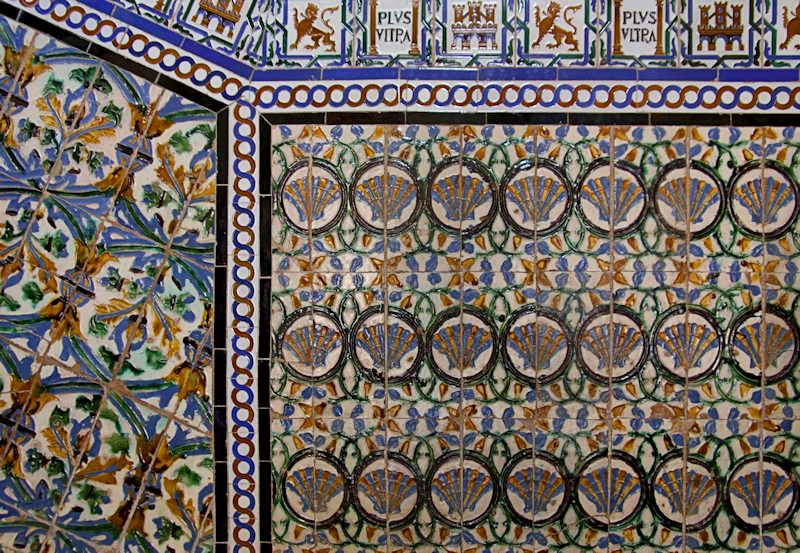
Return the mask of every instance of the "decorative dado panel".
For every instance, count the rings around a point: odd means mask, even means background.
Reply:
[[[273,550],[415,551],[797,551],[796,523],[800,493],[797,477],[800,333],[796,263],[800,256],[797,128],[732,127],[431,125],[276,126],[272,135],[272,353],[269,372],[273,475],[277,479],[271,515]]]
[[[212,551],[214,544],[214,477],[211,398],[214,315],[214,250],[216,239],[216,114],[166,89],[17,22],[0,16],[0,54],[5,61],[0,79],[2,142],[0,146],[0,470],[0,551],[137,551],[145,543],[157,543],[162,550]]]
[[[0,550],[96,551],[106,547],[176,550],[291,551],[667,550],[798,551],[797,421],[797,164],[795,128],[763,127],[772,113],[791,126],[800,105],[800,4],[795,0],[246,0],[13,0],[3,3],[2,49],[15,52],[37,30],[35,72],[7,57],[0,106],[3,158],[0,282],[1,416],[2,485]],[[72,126],[83,111],[69,108],[80,94],[101,130],[97,145],[73,149],[57,179],[45,179],[55,128]],[[280,122],[360,121],[359,112],[377,112],[402,125],[284,125]],[[170,180],[179,166],[197,169],[187,181],[215,183],[189,193]],[[128,318],[123,305],[148,285],[153,293]],[[149,133],[136,122],[143,112],[168,131]],[[63,432],[79,447],[75,452],[56,446]],[[211,375],[212,310],[216,374]],[[152,353],[160,336],[167,361]],[[103,358],[87,363],[83,353],[98,350]],[[697,491],[684,511],[680,493]]]

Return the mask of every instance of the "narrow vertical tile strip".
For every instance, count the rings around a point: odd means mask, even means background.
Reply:
[[[231,326],[227,330],[229,376],[227,380],[230,403],[229,418],[228,464],[231,488],[229,495],[229,539],[236,551],[256,553],[255,545],[259,542],[257,521],[258,513],[258,486],[256,474],[259,458],[257,447],[258,439],[257,417],[254,405],[258,396],[258,385],[255,376],[257,361],[258,328],[255,319],[260,307],[258,303],[259,246],[258,242],[259,214],[256,176],[258,172],[256,157],[258,140],[257,113],[251,104],[240,102],[231,108],[229,141],[233,155],[229,158],[231,182],[229,213],[229,228],[231,261],[228,266],[229,306],[217,306],[229,310],[228,317]]]

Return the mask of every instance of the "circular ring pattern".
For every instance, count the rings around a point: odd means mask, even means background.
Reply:
[[[716,514],[722,499],[721,486],[711,465],[703,460],[692,456],[688,458],[684,469],[683,451],[674,451],[664,457],[654,471],[651,482],[652,504],[654,511],[667,527],[680,530],[685,523],[687,530],[695,531],[709,524]]]
[[[499,492],[496,477],[492,468],[482,456],[470,451],[451,451],[438,458],[431,468],[426,484],[426,488],[431,511],[436,518],[447,525],[473,527],[481,523],[491,512],[498,498]]]
[[[299,309],[287,317],[278,332],[277,350],[279,356],[290,373],[302,380],[310,382],[321,382],[330,378],[340,370],[345,362],[347,349],[346,336],[336,316],[326,308],[314,306]]]
[[[411,314],[391,306],[385,314],[383,306],[374,306],[364,311],[352,327],[350,340],[351,356],[358,368],[369,378],[375,382],[383,383],[386,376],[391,384],[408,381],[415,375],[422,361],[424,349],[421,339],[423,332],[419,324]]]
[[[427,205],[430,216],[450,233],[468,237],[478,234],[492,222],[498,207],[498,202],[496,190],[492,175],[485,167],[475,160],[467,158],[460,160],[456,158],[443,162],[432,172],[427,189]]]
[[[695,306],[677,305],[665,311],[656,323],[652,336],[652,347],[656,364],[668,379],[681,384],[687,381],[695,383],[710,377],[717,369],[722,360],[723,346],[723,335],[712,315],[703,308]]]
[[[282,491],[285,505],[292,515],[305,524],[323,528],[330,526],[338,520],[349,505],[349,483],[344,465],[336,458],[326,452],[309,450],[304,450],[293,457],[290,461],[283,480]]]
[[[643,367],[648,355],[648,340],[636,314],[629,308],[614,304],[612,315],[611,306],[600,306],[589,313],[576,335],[576,347],[578,363],[588,377],[601,384],[607,384],[611,381],[617,383],[630,379]]]
[[[512,314],[502,333],[500,342],[502,359],[506,368],[519,380],[533,385],[537,382],[544,384],[554,381],[566,370],[572,355],[572,336],[564,323],[553,310],[537,307],[525,307]]]
[[[578,191],[578,207],[584,221],[589,227],[599,234],[608,235],[613,231],[615,236],[621,237],[634,231],[644,218],[647,210],[647,193],[637,170],[633,167],[621,162],[616,162],[613,167],[614,184],[611,182],[612,174],[612,167],[607,159],[593,162],[582,177]]]
[[[426,345],[431,366],[440,378],[451,385],[469,384],[479,381],[493,367],[498,355],[497,332],[488,317],[480,310],[472,306],[448,308],[438,316],[428,330]]]
[[[359,224],[372,233],[394,235],[402,233],[415,223],[423,202],[418,181],[411,168],[400,160],[388,159],[388,165],[384,166],[384,160],[380,158],[371,160],[362,166],[354,177],[350,192],[350,199],[353,215]]]
[[[609,464],[608,451],[599,451],[586,458],[577,474],[575,491],[577,508],[585,515],[589,524],[601,529],[622,526],[637,516],[644,506],[646,495],[646,480],[643,472],[633,457],[624,452],[612,451]]]
[[[738,461],[732,469],[726,484],[726,503],[727,509],[739,527],[748,531],[756,531],[760,528],[769,529],[782,525],[792,517],[797,507],[799,497],[797,480],[791,468],[786,461],[770,453],[764,453],[760,460],[759,454],[752,454]]]
[[[684,236],[688,227],[692,239],[700,238],[710,233],[722,217],[724,213],[725,198],[722,186],[712,171],[700,163],[692,162],[688,170],[688,180],[685,160],[678,160],[665,166],[658,178],[653,193],[653,204],[656,216],[668,233],[679,236]]]
[[[535,163],[528,160],[519,163],[509,171],[501,187],[501,214],[505,221],[516,233],[529,238],[546,236],[553,233],[565,223],[571,211],[572,197],[567,177],[556,165],[548,160],[536,159]]]
[[[422,478],[410,461],[401,455],[393,452],[388,452],[385,460],[383,451],[376,451],[363,459],[356,469],[353,480],[353,491],[356,508],[363,517],[374,524],[382,526],[388,524],[389,528],[395,528],[406,525],[415,518],[423,500],[423,494],[421,488]]]
[[[316,235],[330,231],[335,227],[346,211],[345,188],[340,181],[335,168],[325,161],[314,159],[312,163],[312,170],[311,182],[309,182],[309,161],[301,161],[294,164],[288,169],[279,186],[279,198],[281,210],[287,223],[298,232]]]
[[[535,456],[528,450],[519,453],[510,459],[504,469],[502,477],[504,501],[511,515],[521,524],[546,525],[560,518],[568,506],[570,497],[570,482],[560,460],[548,452],[536,451]]]
[[[767,305],[765,313],[758,307],[747,309],[736,318],[732,324],[728,338],[728,345],[736,370],[744,379],[754,383],[760,384],[763,376],[767,384],[772,384],[788,376],[797,363],[800,353],[800,332],[790,313],[773,305]]]
[[[778,238],[787,232],[796,219],[800,205],[798,201],[798,187],[794,180],[783,166],[772,160],[765,160],[763,169],[759,160],[743,165],[731,180],[729,206],[732,215],[738,227],[751,238],[771,240]]]

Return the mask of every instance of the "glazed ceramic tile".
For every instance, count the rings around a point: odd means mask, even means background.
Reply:
[[[357,27],[358,62],[365,65],[409,65],[417,63],[422,54],[421,35],[421,2],[416,0],[410,3],[396,0],[355,0],[355,23]]]
[[[480,65],[489,65],[503,62],[510,43],[511,36],[509,26],[505,23],[512,12],[513,3],[507,1],[444,1],[430,0],[436,31],[436,49],[435,56],[438,63],[456,63],[463,66]]]
[[[210,396],[202,384],[211,377],[209,354],[197,355],[197,350],[209,349],[210,305],[213,292],[209,257],[203,276],[200,234],[208,252],[213,241],[213,190],[215,166],[212,152],[215,122],[210,113],[172,96],[163,96],[160,88],[40,34],[12,65],[24,69],[6,83],[4,109],[11,130],[3,146],[3,312],[0,317],[3,339],[3,427],[4,501],[22,506],[29,516],[2,538],[4,548],[91,551],[113,544],[124,530],[126,539],[147,540],[152,534],[190,548],[200,542],[189,531],[175,531],[166,537],[166,519],[142,530],[127,520],[141,484],[135,477],[134,452],[143,457],[142,476],[151,460],[145,444],[170,409],[191,425],[209,428]],[[170,211],[168,203],[155,181],[171,183],[180,209]],[[26,39],[6,23],[7,57]],[[172,241],[188,260],[166,267],[165,249]],[[143,171],[157,156],[161,171]],[[196,476],[207,485],[206,500],[211,497],[210,478]],[[210,438],[204,436],[206,451],[210,452]],[[145,396],[153,405],[133,399]],[[181,360],[192,370],[181,371]],[[165,399],[173,391],[175,403]]]
[[[761,29],[760,6],[756,7],[755,0],[720,2],[708,2],[704,0],[689,0],[685,5],[682,17],[684,26],[681,37],[682,61],[688,66],[716,66],[720,65],[728,67],[754,65],[758,64]]]
[[[602,40],[601,50],[603,58],[612,64],[624,63],[629,64],[639,63],[649,66],[675,65],[677,58],[677,41],[674,31],[679,23],[675,7],[681,5],[673,0],[659,0],[652,2],[637,0],[625,0],[621,2],[611,1],[601,2],[601,17],[605,23],[605,31],[601,34]]]
[[[390,432],[450,429],[457,450],[443,451],[418,470],[421,475],[451,460],[474,465],[475,484],[486,477],[486,491],[526,466],[553,469],[572,490],[563,502],[551,504],[554,514],[530,533],[524,497],[474,496],[468,525],[432,495],[419,511],[409,511],[422,526],[393,529],[389,537],[391,550],[452,550],[472,543],[492,548],[533,546],[677,550],[710,540],[699,510],[675,513],[677,487],[668,475],[689,467],[697,477],[729,474],[693,453],[685,458],[686,434],[703,425],[723,425],[734,419],[752,427],[744,440],[752,443],[754,431],[763,433],[765,412],[791,418],[793,397],[786,370],[792,364],[794,320],[780,306],[792,305],[792,277],[783,280],[761,262],[770,249],[793,247],[786,239],[765,250],[763,223],[749,223],[760,210],[744,199],[757,192],[764,171],[776,167],[771,182],[792,182],[780,162],[760,163],[762,152],[783,150],[782,160],[790,158],[791,140],[767,129],[743,128],[707,129],[672,127],[479,127],[466,125],[445,130],[408,127],[390,136],[389,153],[410,161],[403,170],[418,173],[429,194],[413,233],[399,233],[400,262],[385,265],[376,276],[389,305],[368,307],[350,323],[339,300],[356,307],[369,274],[321,276],[318,300],[342,316],[340,335],[361,336],[352,358],[365,376],[369,365],[394,360],[387,380],[373,381],[372,415],[389,418]],[[765,312],[775,333],[788,336],[765,367],[759,344]],[[446,203],[447,195],[487,199],[479,218],[465,220],[462,203]],[[394,341],[382,347],[364,341],[370,324]],[[562,212],[540,228],[539,199]],[[563,433],[578,437],[580,453],[548,440]],[[522,445],[527,427],[506,433],[526,419],[541,437]],[[741,513],[730,526],[748,534],[750,527]],[[341,408],[343,418],[363,417],[367,410]],[[324,399],[339,389],[332,384],[310,395]],[[790,220],[791,207],[774,218],[779,226]],[[400,439],[401,456],[416,449]],[[532,183],[548,184],[549,190],[530,190]],[[504,463],[495,463],[498,447],[504,451]],[[483,526],[487,514],[501,525]],[[390,356],[367,355],[374,350]]]
[[[160,490],[149,505],[140,528],[133,528],[132,523],[139,523],[134,515],[128,529],[129,534],[136,532],[136,541],[140,542],[142,537],[155,538],[162,544],[172,543],[171,547],[179,547],[189,542],[196,551],[208,552],[212,550],[214,516],[213,509],[213,477],[212,446],[211,437],[184,426],[179,422],[174,422],[162,447],[167,450],[166,455],[158,456],[151,466],[151,471],[145,486],[144,500],[150,490]]]
[[[351,3],[343,0],[319,0],[312,2],[305,0],[282,0],[272,4],[275,32],[275,46],[274,63],[278,65],[311,66],[345,65],[348,60],[348,54],[353,46],[353,30],[351,24]]]
[[[790,0],[779,1],[766,2],[765,30],[764,34],[765,44],[765,57],[777,66],[796,66],[798,54],[796,45],[798,36],[800,32],[800,14],[797,10],[797,5]]]
[[[519,40],[518,63],[524,65],[585,65],[594,59],[596,29],[590,28],[590,22],[594,20],[594,5],[588,0],[577,0],[573,2],[541,1],[537,0],[524,0],[518,3],[519,14],[517,31]]]

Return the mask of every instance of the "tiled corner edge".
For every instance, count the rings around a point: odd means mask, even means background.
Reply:
[[[258,234],[259,224],[258,169],[258,115],[252,104],[237,102],[231,106],[228,132],[230,145],[229,174],[231,181],[228,211],[228,252],[230,256],[227,271],[228,301],[225,307],[228,311],[227,346],[228,425],[229,433],[227,437],[229,482],[230,488],[228,496],[229,530],[228,542],[234,550],[255,553],[258,542],[259,496],[257,471],[259,466],[257,400],[258,394],[256,374],[257,364],[259,296],[258,279],[260,259]]]

